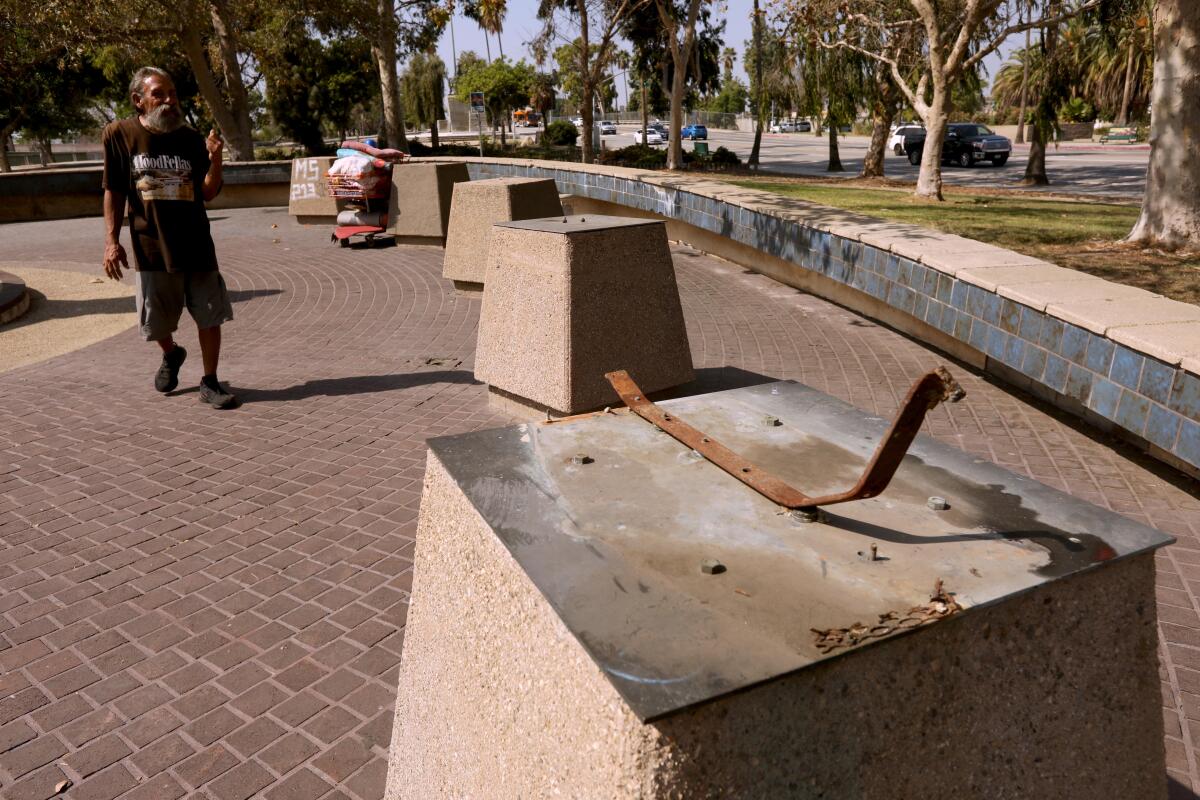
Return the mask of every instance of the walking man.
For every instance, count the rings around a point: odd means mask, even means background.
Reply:
[[[197,325],[204,374],[199,387],[200,400],[222,410],[236,405],[236,398],[217,382],[222,323],[233,319],[231,304],[217,262],[204,202],[216,197],[222,186],[222,140],[214,128],[206,138],[184,124],[172,78],[163,70],[145,66],[135,73],[129,88],[136,115],[109,124],[103,131],[104,159],[103,181],[106,234],[104,269],[109,279],[120,280],[129,262],[119,239],[127,202],[129,209],[129,227],[136,274],[136,302],[141,333],[146,341],[158,342],[164,357],[153,382],[157,390],[165,393],[176,389],[180,369],[188,353],[172,339],[185,306]]]

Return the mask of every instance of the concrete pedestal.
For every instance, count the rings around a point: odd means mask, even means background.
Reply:
[[[549,179],[521,178],[498,178],[470,182],[456,185],[452,201],[442,276],[452,281],[461,292],[482,292],[493,223],[551,217],[562,217],[563,210],[555,182]]]
[[[432,440],[422,499],[386,794],[387,800],[472,797],[905,799],[910,798],[1097,800],[1165,800],[1166,788],[1156,656],[1153,549],[1170,541],[1164,535],[928,440],[920,440],[883,497],[828,509],[822,523],[790,524],[769,502],[630,414],[603,414],[575,422],[531,424]],[[855,442],[882,435],[882,423],[794,384],[770,384],[663,404],[763,464],[800,463],[788,479],[814,489],[866,461]],[[850,627],[928,599],[932,575],[962,608],[945,618],[831,651],[813,648],[813,628]],[[948,497],[951,511],[936,512],[924,505],[931,487]],[[716,575],[697,568],[710,557],[728,568]],[[879,543],[878,560],[855,558],[869,543]],[[830,441],[828,424],[857,426]],[[784,424],[763,427],[764,410]]]
[[[506,402],[526,403],[536,413],[572,414],[620,402],[603,375],[607,372],[625,368],[644,391],[653,392],[693,380],[692,362],[664,223],[656,221],[589,215],[496,224],[493,228],[479,330],[475,376],[503,394]]]
[[[334,157],[293,158],[289,194],[288,213],[296,218],[297,223],[306,224],[334,225],[339,211],[344,207],[344,203],[329,195],[326,180],[327,171],[334,161]]]
[[[387,232],[394,235],[398,243],[444,246],[449,223],[452,195],[456,184],[470,181],[466,165],[461,163],[432,163],[420,162],[401,164],[393,168],[392,192],[389,207],[389,225]]]

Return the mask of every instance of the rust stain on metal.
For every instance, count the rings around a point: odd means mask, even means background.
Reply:
[[[951,616],[963,610],[962,606],[956,601],[952,593],[947,593],[942,582],[939,578],[928,602],[911,608],[903,614],[894,611],[880,614],[878,622],[872,626],[857,622],[846,628],[811,629],[817,649],[824,655],[844,648],[849,649],[870,641],[886,638],[900,632],[920,627]]]
[[[647,399],[626,371],[622,370],[606,373],[606,378],[630,410],[682,443],[703,455],[706,459],[764,496],[787,509],[802,509],[848,502],[877,496],[887,487],[918,431],[927,413],[942,402],[956,402],[966,396],[963,390],[945,368],[939,367],[914,382],[896,417],[881,441],[862,475],[851,489],[840,493],[811,497],[749,461],[709,436],[663,410]]]

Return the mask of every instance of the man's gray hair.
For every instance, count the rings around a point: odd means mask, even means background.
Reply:
[[[163,69],[151,66],[145,66],[138,69],[134,74],[130,84],[129,90],[130,94],[138,97],[142,97],[145,80],[152,76],[157,76],[173,82],[171,76]]]

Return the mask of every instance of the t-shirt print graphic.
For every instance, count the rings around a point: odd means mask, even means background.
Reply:
[[[132,157],[132,183],[143,201],[194,201],[194,189],[192,177],[193,170],[189,160],[178,156],[168,155],[154,156],[139,154]]]

